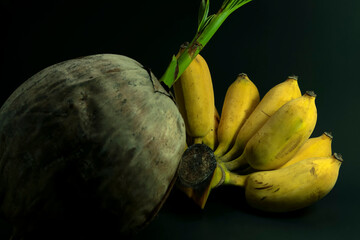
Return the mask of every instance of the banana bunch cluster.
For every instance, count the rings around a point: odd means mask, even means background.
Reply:
[[[268,91],[261,100],[257,87],[246,74],[239,74],[237,78],[229,87],[226,93],[220,117],[215,107],[212,81],[208,65],[202,56],[198,55],[173,86],[176,101],[180,112],[185,120],[187,135],[187,145],[204,144],[212,149],[216,158],[217,166],[205,191],[197,195],[195,190],[188,187],[180,188],[203,209],[211,189],[224,184],[231,184],[245,188],[245,196],[248,203],[253,207],[261,210],[273,212],[282,212],[291,211],[306,207],[316,202],[329,193],[336,183],[342,159],[340,154],[332,153],[331,145],[333,137],[328,132],[316,137],[311,137],[317,121],[317,111],[315,103],[316,94],[310,91],[301,94],[296,76],[291,76]]]

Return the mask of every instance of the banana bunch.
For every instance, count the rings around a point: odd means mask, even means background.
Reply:
[[[332,153],[332,135],[325,131],[321,136],[311,137],[317,121],[316,94],[310,90],[301,95],[297,76],[290,76],[284,81],[270,89],[261,100],[257,87],[244,72],[238,75],[234,82],[230,85],[226,93],[220,117],[215,107],[213,86],[209,68],[204,58],[198,55],[174,85],[175,98],[186,125],[187,133],[187,143],[190,148],[195,148],[200,144],[206,144],[212,153],[216,162],[216,167],[205,188],[198,189],[190,186],[179,187],[203,209],[211,190],[219,186],[228,184],[243,187],[245,191],[245,197],[250,206],[264,211],[277,212],[292,211],[306,207],[316,202],[329,193],[336,183],[342,161],[341,154]]]

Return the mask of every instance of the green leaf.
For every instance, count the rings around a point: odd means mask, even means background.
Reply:
[[[177,78],[178,70],[178,61],[174,54],[172,58],[172,59],[167,69],[164,74],[160,80],[161,83],[161,81],[163,82],[170,88]]]
[[[198,14],[198,26],[200,26],[202,22],[204,17],[205,9],[206,5],[205,0],[201,0],[201,1]]]
[[[185,70],[191,62],[196,55],[202,50],[218,29],[231,13],[252,0],[224,0],[222,6],[217,13],[212,15],[208,16],[209,10],[209,0],[201,0],[198,19],[198,30],[192,41],[190,42],[190,46],[183,51],[179,51],[177,57],[173,56],[172,60],[162,77],[161,76],[160,82],[163,82],[170,88],[178,78]]]
[[[231,12],[235,11],[235,10],[249,2],[253,0],[225,0],[222,6],[223,9]]]
[[[200,6],[199,10],[198,23],[198,32],[202,32],[200,31],[206,26],[205,24],[207,17],[208,19],[209,7],[209,0],[202,0]]]
[[[204,27],[208,25],[208,24],[212,19],[215,15],[216,14],[213,14],[211,15],[206,19],[204,23]]]
[[[230,0],[225,0],[223,3],[221,8],[224,9],[227,7],[228,3]]]

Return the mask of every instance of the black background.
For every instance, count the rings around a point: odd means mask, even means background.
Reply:
[[[359,106],[360,28],[360,2],[356,0],[304,0],[300,1],[278,0],[255,0],[231,14],[202,52],[208,63],[212,74],[217,107],[220,112],[226,90],[238,73],[245,72],[257,86],[262,97],[272,86],[284,80],[288,75],[295,74],[299,76],[299,84],[302,91],[313,90],[317,93],[318,122],[313,135],[317,136],[326,130],[334,134],[333,150],[342,154],[344,159],[337,184],[330,194],[311,207],[289,214],[266,214],[255,211],[245,204],[242,190],[234,187],[224,187],[213,191],[204,210],[200,209],[175,188],[157,218],[135,239],[244,239],[342,239],[357,239],[359,227],[360,201],[359,185],[360,161],[358,154],[360,132],[358,124],[360,120]],[[196,30],[199,0],[137,1],[43,1],[18,1],[2,0],[0,6],[1,38],[0,53],[1,60],[0,69],[1,83],[0,105],[24,81],[43,68],[61,61],[82,56],[100,53],[112,53],[126,55],[151,68],[157,77],[161,77],[171,58],[177,51],[181,43],[191,40]],[[0,218],[0,239],[8,239],[10,235],[10,226]],[[216,12],[222,0],[211,0],[211,13]]]

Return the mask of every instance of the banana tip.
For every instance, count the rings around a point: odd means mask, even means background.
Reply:
[[[238,77],[242,78],[246,78],[247,76],[247,74],[245,73],[242,73],[238,74]]]
[[[324,132],[325,135],[331,139],[333,139],[333,134],[330,132]]]
[[[308,96],[316,98],[317,95],[316,95],[314,91],[306,91],[305,95],[309,95]]]
[[[292,79],[298,81],[298,76],[293,74],[293,75],[288,76],[288,79]]]
[[[334,153],[333,155],[335,159],[336,159],[341,162],[343,162],[343,160],[342,155],[338,153]]]

